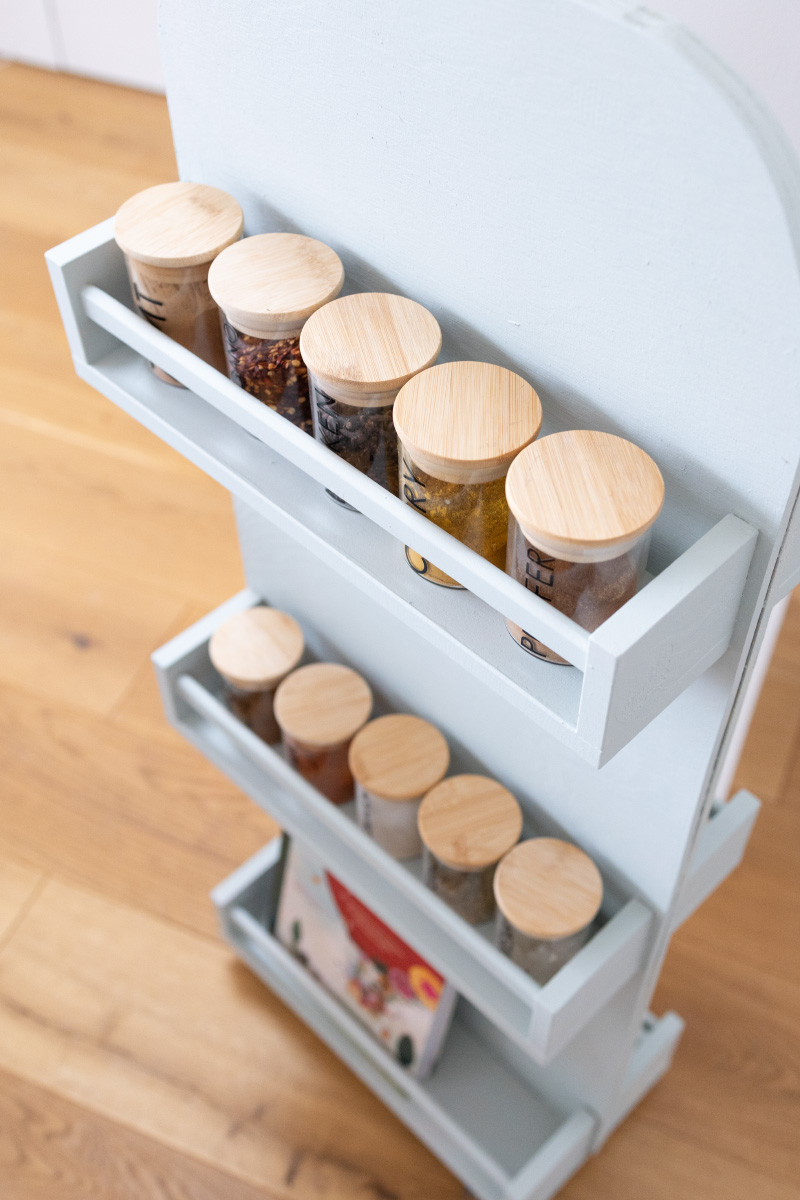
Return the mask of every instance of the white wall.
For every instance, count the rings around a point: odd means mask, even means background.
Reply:
[[[157,38],[157,0],[5,0],[0,0],[0,56],[72,73],[88,75],[149,90],[163,90],[163,80]]]
[[[699,36],[749,84],[781,122],[800,155],[800,0],[651,0],[646,6],[682,24]]]

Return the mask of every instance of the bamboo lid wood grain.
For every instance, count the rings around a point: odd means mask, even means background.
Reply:
[[[337,254],[321,241],[300,234],[277,232],[248,237],[229,246],[218,255],[211,266],[208,279],[210,294],[235,329],[253,336],[297,335],[305,321],[311,314],[338,295],[344,280],[344,268]]]
[[[541,837],[524,841],[509,851],[498,866],[494,879],[494,894],[498,908],[514,928],[529,936],[549,940],[564,938],[583,930],[596,916],[602,903],[603,885],[599,870],[591,858],[576,846],[558,839]]]
[[[305,324],[301,336],[301,354],[310,372],[338,398],[364,404],[364,398],[379,393],[395,393],[409,378],[435,361],[441,349],[441,331],[435,318],[423,306],[408,298],[386,293],[361,293],[339,298],[315,312]]]
[[[614,547],[636,540],[655,522],[664,501],[664,481],[656,464],[645,451],[621,437],[597,431],[579,430],[550,434],[525,449],[512,464],[506,481],[506,494],[510,510],[529,539],[548,547]]]
[[[436,365],[417,375],[404,385],[395,401],[394,420],[398,434],[414,462],[427,473],[445,481],[479,483],[502,478],[515,456],[537,437],[542,421],[542,409],[537,393],[522,377],[500,366],[476,362],[455,362]]]
[[[235,199],[219,188],[191,182],[174,182],[157,185],[142,191],[125,201],[116,214],[114,225],[114,237],[123,252],[143,263],[165,267],[187,267],[211,261],[226,247],[240,238],[243,228],[244,220],[241,208]]]
[[[260,691],[272,688],[297,666],[304,650],[304,639],[300,627],[292,617],[278,610],[267,607],[256,607],[232,616],[216,629],[209,642],[209,657],[216,670],[234,686],[244,691]]]
[[[277,689],[274,704],[274,713],[281,730],[291,738],[308,745],[323,747],[338,745],[352,737],[369,718],[373,701],[370,687],[360,674],[348,667],[332,663],[313,663],[300,668],[288,676]]]
[[[449,749],[446,739],[433,725],[419,717],[403,714],[393,714],[377,718],[365,725],[355,736],[349,750],[349,766],[355,780],[370,793],[386,800],[399,802],[419,799],[444,777],[449,764]]]
[[[418,816],[418,827],[423,843],[436,858],[447,866],[458,870],[473,871],[481,870],[496,863],[517,841],[522,830],[523,817],[520,807],[513,795],[498,782],[488,777],[463,773],[444,780],[433,788],[423,799]]]

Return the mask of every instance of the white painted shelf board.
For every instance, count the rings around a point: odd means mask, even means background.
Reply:
[[[616,1115],[610,1123],[611,1129],[619,1124],[638,1104],[655,1084],[669,1069],[672,1059],[685,1027],[685,1021],[671,1010],[658,1019],[650,1013],[646,1014],[641,1032],[630,1059],[626,1073]]]
[[[174,726],[241,787],[287,831],[312,843],[355,892],[433,963],[459,990],[538,1062],[549,1063],[633,976],[644,960],[653,915],[638,899],[625,897],[615,881],[606,880],[602,923],[585,947],[542,988],[493,946],[492,923],[473,929],[421,884],[421,862],[398,863],[356,825],[353,804],[337,808],[293,770],[278,750],[267,745],[232,714],[219,697],[220,682],[208,658],[207,644],[215,627],[236,612],[253,606],[259,598],[246,589],[152,655],[167,713]]]
[[[277,838],[211,893],[217,907],[224,936],[253,971],[312,1028],[389,1107],[483,1200],[548,1200],[583,1161],[588,1152],[597,1121],[587,1110],[561,1114],[507,1068],[459,1017],[458,1009],[438,1064],[429,1078],[420,1082],[407,1074],[351,1015],[268,932],[276,901],[275,875],[281,846]]]
[[[468,668],[476,677],[595,767],[607,761],[724,654],[729,644],[756,539],[756,530],[732,514],[722,518],[592,635],[280,417],[140,317],[120,298],[126,291],[121,255],[105,222],[47,253],[78,374],[281,528],[316,551],[322,564],[344,573],[358,572],[364,591]],[[403,560],[404,541],[464,582],[470,591],[458,593],[437,588],[416,577]],[[572,668],[540,662],[518,650],[499,617],[510,617],[576,665]],[[139,356],[151,360],[187,385],[186,392],[157,381]],[[360,511],[349,513],[329,500],[323,489],[330,488]]]
[[[759,799],[743,788],[729,800],[713,810],[699,834],[690,865],[672,913],[671,930],[675,930],[716,890],[741,862],[761,805]]]

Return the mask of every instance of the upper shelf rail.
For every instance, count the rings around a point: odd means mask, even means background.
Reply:
[[[424,633],[443,652],[483,678],[592,765],[601,767],[724,653],[729,644],[758,531],[729,514],[591,634],[264,405],[136,314],[120,297],[128,296],[124,264],[108,221],[47,252],[48,261],[78,373],[166,439],[246,501],[343,572],[361,569],[373,597]],[[423,593],[434,589],[419,579],[410,593],[405,562],[377,565],[375,536],[380,532],[409,545],[463,583],[472,597],[524,628],[575,666],[583,675],[568,712],[557,698],[561,684],[552,673],[570,670],[527,659],[521,650],[513,663],[501,664],[479,630],[484,627],[476,610],[454,599],[435,603]],[[308,488],[299,485],[306,476],[349,502],[372,526],[345,512],[320,517]],[[189,388],[189,396],[136,369],[130,351],[158,365]],[[259,446],[276,452],[275,469],[267,473]],[[281,488],[295,487],[291,506],[282,501]],[[293,485],[285,472],[298,471]],[[335,544],[326,535],[336,526]]]

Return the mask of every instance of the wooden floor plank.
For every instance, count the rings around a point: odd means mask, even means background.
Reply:
[[[281,1196],[323,1196],[330,1199],[462,1196],[462,1188],[322,1045],[218,943],[56,881],[49,881],[0,954],[0,1067],[30,1081]]]
[[[208,898],[209,889],[274,835],[276,825],[175,733],[157,739],[145,730],[139,732],[6,688],[0,691],[0,775],[4,780],[4,801],[0,806],[0,850],[48,873],[54,873],[211,935],[217,930]]]
[[[43,878],[42,873],[10,859],[0,857],[0,946],[5,941]]]
[[[67,547],[73,560],[91,569],[129,576],[131,585],[171,592],[182,599],[201,598],[212,608],[244,585],[229,495],[217,484],[178,459],[168,470],[156,462],[151,467],[77,444],[65,449],[62,442],[16,426],[6,426],[0,444],[0,506],[14,535],[44,554]]]
[[[47,699],[98,714],[110,712],[130,688],[144,661],[186,608],[178,597],[144,586],[128,574],[121,576],[76,562],[71,552],[50,548],[46,554],[23,539],[0,532],[0,678],[2,682]]]
[[[0,1191],[4,1200],[269,1200],[268,1194],[159,1143],[8,1073],[0,1071]]]

